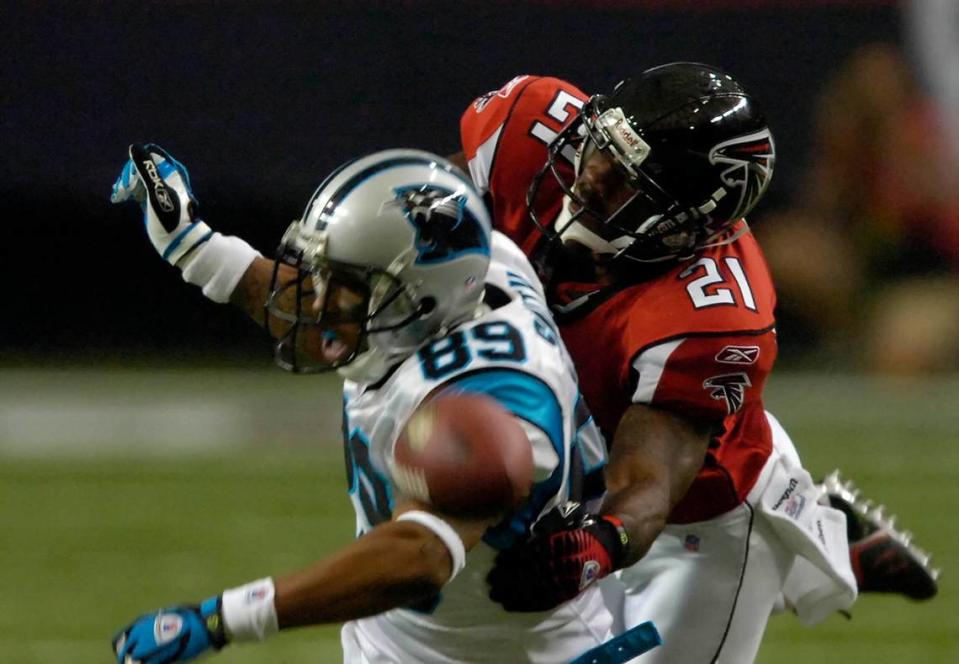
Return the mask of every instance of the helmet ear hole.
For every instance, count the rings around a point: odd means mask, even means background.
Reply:
[[[437,305],[435,298],[428,296],[420,300],[418,307],[420,315],[427,315],[434,311]]]

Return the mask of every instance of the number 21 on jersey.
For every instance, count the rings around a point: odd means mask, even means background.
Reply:
[[[752,311],[758,311],[753,293],[740,260],[735,257],[724,257],[720,263],[709,257],[704,257],[692,264],[679,275],[680,280],[696,276],[686,284],[686,289],[696,309],[725,305],[737,306],[741,304]],[[733,285],[739,293],[734,292]]]

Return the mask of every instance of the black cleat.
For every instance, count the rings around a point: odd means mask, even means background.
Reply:
[[[900,532],[895,527],[895,516],[885,516],[885,508],[870,501],[860,499],[858,490],[850,480],[842,480],[838,470],[826,476],[821,485],[832,507],[843,512],[846,516],[851,561],[860,592],[897,593],[918,601],[929,599],[937,595],[940,570],[930,567],[930,555],[912,543],[912,534],[906,531]]]

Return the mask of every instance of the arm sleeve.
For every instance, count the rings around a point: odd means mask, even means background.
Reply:
[[[716,420],[738,412],[748,403],[760,401],[765,381],[775,356],[774,333],[770,330],[752,335],[692,336],[661,342],[642,351],[635,356],[631,366],[634,385],[631,402],[668,409],[701,419]]]

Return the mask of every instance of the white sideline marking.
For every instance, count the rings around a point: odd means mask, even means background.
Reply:
[[[47,370],[1,369],[0,374],[0,456],[78,455],[108,452],[129,452],[153,455],[199,453],[251,446],[303,447],[339,443],[342,412],[341,382],[334,376],[314,378],[295,377],[281,371],[205,370],[156,371],[131,369],[121,370]]]
[[[237,407],[224,404],[169,402],[152,405],[121,404],[60,403],[0,404],[0,452],[43,454],[58,450],[66,451],[72,448],[99,449],[147,448],[158,453],[180,453],[191,450],[207,450],[249,443],[257,428],[249,425],[249,417]]]

